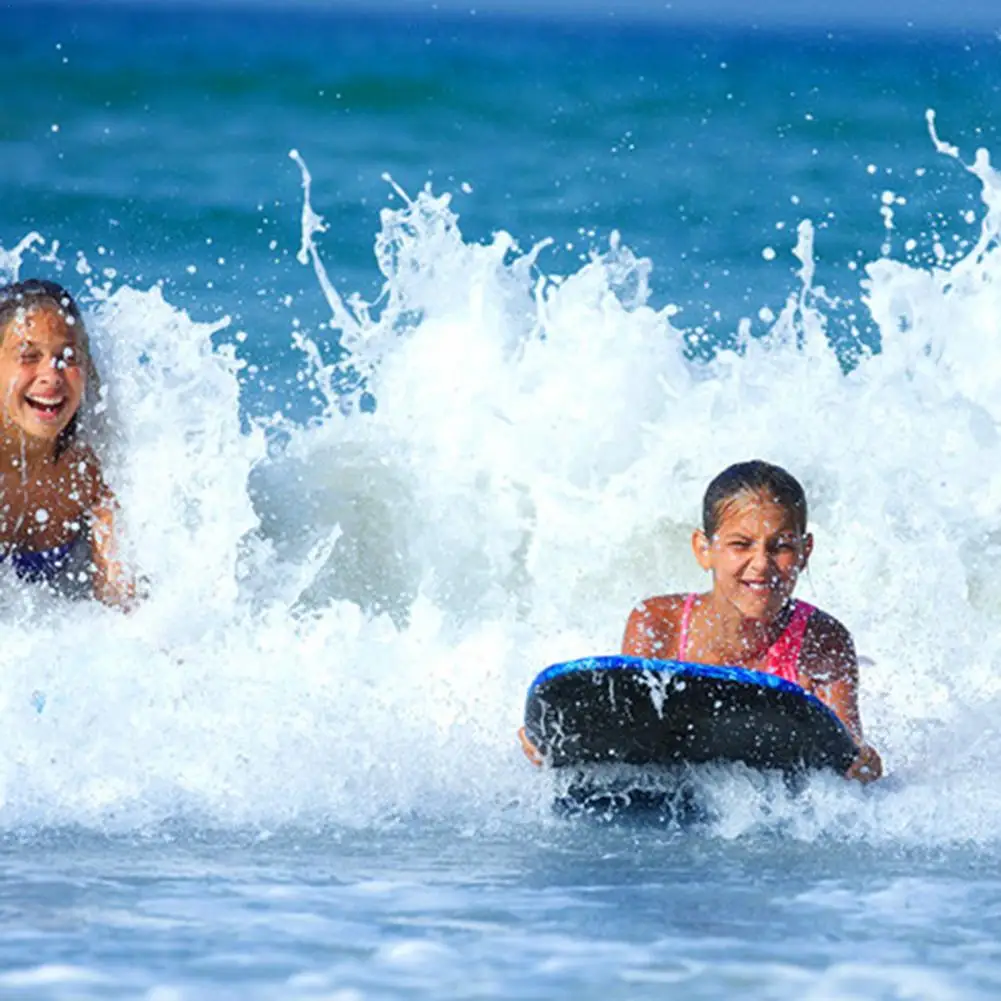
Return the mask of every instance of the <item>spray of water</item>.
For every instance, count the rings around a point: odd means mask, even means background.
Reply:
[[[465,242],[448,198],[426,190],[383,212],[374,254],[386,284],[378,305],[339,298],[324,268],[305,161],[301,261],[312,266],[329,303],[338,349],[303,335],[297,340],[307,377],[327,395],[326,415],[308,427],[285,426],[280,450],[240,424],[240,362],[212,339],[220,327],[196,323],[154,289],[95,289],[89,308],[116,436],[106,447],[110,477],[122,500],[131,552],[152,581],[152,598],[130,617],[87,603],[67,604],[4,581],[0,754],[0,826],[81,824],[125,830],[179,819],[213,826],[386,823],[415,815],[464,823],[539,823],[553,787],[522,760],[514,742],[527,683],[548,662],[617,649],[629,607],[647,594],[703,585],[687,546],[705,484],[725,464],[757,455],[786,465],[806,484],[817,548],[802,594],[850,625],[863,657],[863,713],[870,739],[884,752],[892,779],[868,791],[820,778],[795,798],[747,772],[715,775],[710,787],[718,834],[729,837],[775,823],[795,835],[931,842],[998,839],[1001,828],[994,774],[1001,765],[997,712],[1001,698],[1001,591],[993,571],[1001,546],[1001,405],[1000,286],[1001,180],[982,151],[972,165],[986,204],[981,239],[962,260],[925,271],[885,257],[867,266],[861,293],[883,344],[847,372],[826,338],[825,297],[815,283],[811,225],[799,227],[800,282],[767,336],[695,362],[669,315],[648,305],[649,265],[616,239],[573,275],[549,275],[505,233],[484,244]],[[14,275],[37,238],[33,234],[0,261]]]

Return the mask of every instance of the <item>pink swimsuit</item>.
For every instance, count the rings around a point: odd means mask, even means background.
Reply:
[[[768,650],[767,663],[765,672],[798,684],[799,680],[798,662],[809,619],[815,610],[814,606],[794,599],[792,613],[784,630]],[[686,596],[682,611],[680,630],[678,659],[684,661],[688,643],[691,615],[697,595],[693,593]]]

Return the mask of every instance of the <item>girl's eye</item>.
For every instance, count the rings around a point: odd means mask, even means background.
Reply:
[[[27,364],[34,364],[38,362],[41,356],[36,352],[28,352],[23,352],[19,357],[20,362]]]

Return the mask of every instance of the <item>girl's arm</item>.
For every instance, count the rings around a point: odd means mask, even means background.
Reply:
[[[137,591],[135,579],[126,569],[117,556],[115,521],[117,505],[111,491],[105,491],[90,512],[91,534],[91,554],[94,567],[93,588],[95,596],[104,603],[129,612],[137,603]]]
[[[523,725],[517,732],[517,734],[523,752],[530,762],[537,767],[541,767],[544,763],[544,759],[538,748],[528,739],[526,729]]]
[[[103,603],[128,611],[134,607],[139,597],[135,579],[117,556],[116,521],[118,506],[115,496],[105,482],[98,457],[88,448],[83,451],[81,469],[89,480],[85,496],[89,496],[88,519],[93,575],[92,584],[94,596]]]
[[[882,774],[882,763],[878,752],[864,741],[858,703],[859,672],[857,658],[851,634],[838,622],[821,611],[814,614],[804,641],[802,668],[806,674],[807,688],[833,710],[848,730],[860,748],[859,753],[845,775],[865,783],[878,779]]]
[[[119,510],[116,498],[104,480],[100,462],[95,453],[88,447],[84,447],[72,458],[85,478],[82,492],[85,497],[93,573],[92,586],[94,597],[106,604],[129,612],[140,599],[135,578],[117,556],[116,518]]]

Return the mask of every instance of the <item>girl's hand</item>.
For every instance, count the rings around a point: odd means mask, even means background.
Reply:
[[[871,745],[863,744],[857,756],[845,774],[846,778],[855,780],[865,784],[875,781],[883,775],[883,767],[881,759],[877,751]]]
[[[540,768],[544,763],[542,755],[532,742],[527,737],[525,728],[521,727],[518,731],[518,737],[521,743],[522,749],[525,755],[532,764]]]

